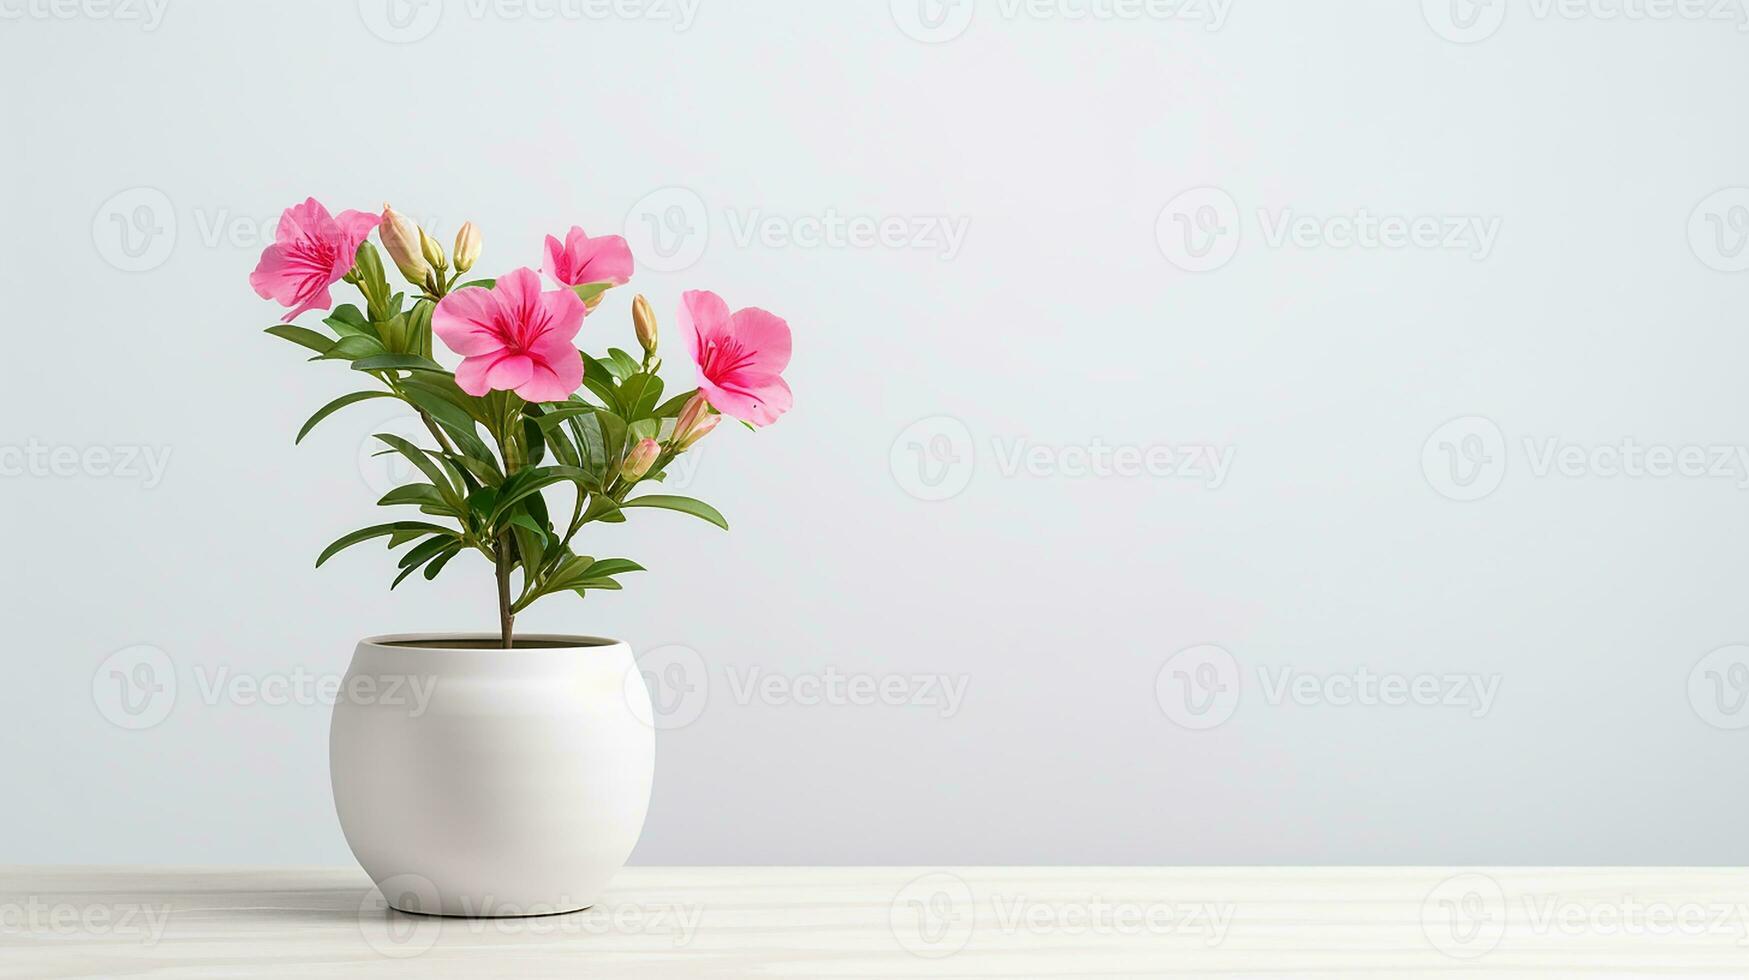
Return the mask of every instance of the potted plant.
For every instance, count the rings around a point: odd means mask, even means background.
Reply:
[[[384,635],[360,641],[336,700],[329,747],[336,808],[350,848],[393,906],[409,911],[482,916],[552,913],[588,907],[627,858],[642,829],[654,766],[649,696],[626,643],[585,636],[515,634],[516,616],[538,600],[620,589],[620,577],[643,569],[631,559],[583,554],[583,531],[649,509],[676,511],[727,528],[717,509],[690,497],[645,491],[727,415],[755,428],[773,422],[791,406],[782,373],[790,356],[790,331],[784,320],[756,308],[734,312],[713,292],[687,291],[680,305],[677,329],[698,371],[696,388],[669,395],[659,373],[657,319],[644,296],[632,300],[632,319],[640,356],[615,347],[596,357],[577,349],[576,336],[609,289],[627,283],[634,263],[624,240],[572,228],[564,241],[548,236],[540,275],[532,267],[465,281],[479,257],[482,237],[471,223],[461,226],[450,253],[406,217],[385,206],[380,215],[349,210],[333,215],[313,198],[286,210],[250,281],[258,294],[287,308],[281,322],[266,331],[313,351],[313,361],[346,363],[366,387],[322,405],[298,431],[298,442],[333,413],[366,400],[397,399],[416,413],[430,437],[427,445],[382,433],[383,452],[405,457],[419,478],[384,495],[379,505],[416,511],[417,517],[374,524],[345,534],[320,553],[318,567],[351,546],[378,540],[401,552],[391,590],[416,573],[432,580],[461,556],[479,556],[490,566],[497,629],[489,633]],[[410,289],[392,288],[372,231]],[[340,283],[357,289],[361,303],[333,306],[332,291]],[[310,310],[323,310],[326,331],[291,323]],[[452,371],[433,357],[442,348],[461,358]]]

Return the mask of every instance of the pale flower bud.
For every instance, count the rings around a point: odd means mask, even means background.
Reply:
[[[419,285],[425,282],[429,266],[421,250],[419,229],[408,219],[385,204],[379,228],[379,237],[394,263],[409,283]]]
[[[438,242],[427,234],[423,229],[419,227],[418,232],[422,253],[428,264],[438,269],[443,269],[447,267],[447,260],[441,247]]]
[[[636,336],[643,350],[648,354],[654,354],[657,348],[658,334],[656,318],[651,305],[641,293],[634,298],[632,311]]]
[[[478,258],[481,250],[482,240],[479,230],[470,221],[464,223],[458,231],[454,245],[454,256],[455,267],[458,272],[466,272],[472,267]]]
[[[705,416],[697,422],[687,434],[676,443],[676,450],[684,451],[690,448],[711,432],[721,421],[723,416],[716,414],[711,414]]]
[[[709,417],[710,406],[703,392],[699,390],[686,402],[677,418],[670,440],[677,446],[687,439],[699,425],[701,420]]]
[[[661,450],[659,445],[653,438],[644,438],[637,443],[622,464],[620,474],[628,483],[641,479],[651,468],[660,454]]]

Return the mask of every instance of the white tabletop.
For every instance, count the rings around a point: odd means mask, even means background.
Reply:
[[[1731,869],[628,868],[599,905],[585,912],[549,917],[479,920],[410,916],[384,910],[381,897],[357,869],[33,868],[0,868],[0,977],[632,977],[1119,976],[1220,973],[1539,976],[1656,973],[1664,977],[1749,975],[1749,872]]]

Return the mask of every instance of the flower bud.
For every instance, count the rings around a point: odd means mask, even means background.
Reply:
[[[428,264],[440,270],[446,268],[448,263],[441,246],[420,227],[418,232],[422,254]]]
[[[455,267],[458,272],[466,272],[473,266],[480,254],[482,242],[480,231],[470,221],[464,223],[458,231],[454,245],[454,257]]]
[[[690,448],[711,432],[721,421],[724,416],[717,414],[711,414],[705,416],[697,422],[687,434],[677,442],[676,447],[677,451],[684,451]]]
[[[411,221],[385,204],[379,228],[379,237],[391,258],[408,282],[418,285],[425,281],[429,267],[420,247],[420,231]]]
[[[621,465],[620,476],[629,482],[641,479],[651,468],[660,454],[661,450],[659,445],[653,438],[644,438],[637,443]]]
[[[654,354],[657,348],[658,337],[657,322],[651,305],[641,293],[634,298],[632,310],[635,330],[638,341],[646,354]]]
[[[702,390],[696,392],[684,405],[676,421],[670,440],[677,445],[690,436],[704,418],[709,418],[710,407]]]

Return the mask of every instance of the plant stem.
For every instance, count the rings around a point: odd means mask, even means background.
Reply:
[[[507,532],[499,537],[497,544],[496,576],[498,597],[502,649],[513,649],[513,637],[514,615],[511,610],[509,579],[511,569],[509,547],[509,536]]]

